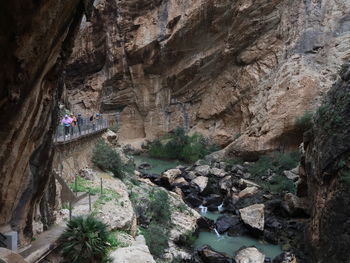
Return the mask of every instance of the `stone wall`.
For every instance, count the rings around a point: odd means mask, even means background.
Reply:
[[[54,156],[52,169],[57,171],[62,178],[69,184],[73,182],[75,178],[75,176],[79,174],[79,170],[93,166],[91,160],[93,150],[98,140],[102,138],[101,135],[105,132],[98,132],[100,133],[91,134],[80,138],[71,142],[63,144],[55,144],[55,152]]]

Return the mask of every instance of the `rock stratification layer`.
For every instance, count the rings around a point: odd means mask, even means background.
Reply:
[[[46,1],[18,0],[5,1],[0,2],[1,15],[0,20],[0,55],[1,59],[0,80],[0,171],[0,233],[11,227],[19,232],[21,241],[29,241],[31,237],[33,216],[38,208],[38,204],[41,199],[49,181],[53,153],[52,148],[52,136],[56,121],[55,115],[58,99],[62,92],[63,82],[60,76],[64,63],[70,54],[73,41],[84,11],[83,1],[75,0],[70,1],[50,0]]]
[[[75,111],[94,111],[113,112],[120,111],[121,135],[123,139],[154,138],[180,125],[189,130],[196,130],[210,136],[218,143],[225,146],[231,144],[227,152],[251,152],[294,147],[302,141],[302,134],[295,126],[295,120],[307,110],[313,110],[319,103],[319,98],[329,89],[339,67],[349,56],[350,25],[348,15],[350,11],[350,1],[320,0],[316,1],[272,0],[228,0],[216,1],[210,0],[182,1],[174,0],[120,1],[101,0],[96,2],[91,24],[82,24],[74,53],[67,70],[67,83],[69,100]]]

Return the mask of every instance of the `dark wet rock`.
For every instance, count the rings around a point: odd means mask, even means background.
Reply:
[[[264,240],[265,240],[270,243],[276,245],[278,245],[279,238],[278,237],[278,233],[271,231],[265,229],[263,235]]]
[[[297,262],[296,258],[294,254],[290,252],[285,252],[276,257],[273,261],[273,263],[297,263]]]
[[[210,246],[206,245],[205,245],[198,250],[198,254],[203,261],[205,263],[232,263],[232,260],[228,257],[221,253],[214,251]]]
[[[186,172],[182,174],[182,177],[188,181],[189,182],[196,178],[198,176],[192,171],[188,171],[190,172]]]
[[[199,228],[206,229],[210,229],[208,230],[215,228],[215,224],[214,220],[212,220],[208,218],[204,217],[200,217],[197,221],[197,224]]]
[[[183,185],[182,184],[181,189],[185,196],[189,195],[190,194],[199,194],[200,190],[198,186],[196,185]]]
[[[227,215],[222,215],[224,216],[219,217],[216,222],[215,224],[217,231],[221,234],[227,231],[231,228],[241,223],[241,221],[239,217],[235,217]]]
[[[239,199],[238,195],[233,194],[228,196],[227,196],[224,201],[224,206],[226,211],[233,212],[234,214],[237,209],[236,205],[239,200]]]
[[[192,193],[190,194],[185,197],[185,201],[193,207],[198,207],[202,204],[203,200],[202,199],[198,197],[199,196],[193,193]]]
[[[159,174],[149,173],[142,173],[142,178],[149,179],[152,181],[153,181],[159,178],[160,176]]]
[[[213,206],[217,207],[222,204],[223,200],[223,197],[220,195],[216,194],[213,194],[209,195],[209,196],[205,198],[204,205],[207,206]]]
[[[143,162],[145,163],[141,163],[138,167],[138,169],[144,170],[148,170],[152,168],[152,167],[149,163]]]
[[[282,204],[283,208],[285,209],[288,214],[294,217],[308,217],[310,214],[309,204],[308,200],[304,198],[300,198],[290,193],[287,193],[284,198],[284,202]]]

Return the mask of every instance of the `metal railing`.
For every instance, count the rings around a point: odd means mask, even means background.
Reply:
[[[82,123],[74,125],[70,125],[69,127],[65,127],[62,123],[57,127],[54,142],[66,142],[77,139],[82,136],[89,135],[87,134],[92,134],[105,129],[109,127],[108,122],[108,120],[103,118],[96,119],[92,121],[91,122],[89,118],[83,118],[83,119]]]
[[[1,237],[0,242],[0,247],[2,247],[6,248],[7,247],[7,243],[6,245],[5,240],[8,238],[6,236],[1,233],[0,234],[0,239]]]

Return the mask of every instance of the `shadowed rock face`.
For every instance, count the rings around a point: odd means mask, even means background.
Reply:
[[[304,145],[305,143],[306,152],[303,164],[306,172],[306,176],[302,177],[304,187],[299,187],[299,195],[305,195],[305,189],[307,189],[308,196],[312,204],[311,223],[310,221],[308,232],[309,243],[311,247],[312,257],[309,262],[325,263],[346,262],[350,262],[350,252],[348,248],[350,243],[350,138],[350,65],[345,65],[342,70],[341,77],[335,84],[327,95],[325,100],[317,113],[313,130],[305,134]]]
[[[5,0],[0,2],[0,55],[1,59],[0,72],[0,176],[0,232],[4,229],[11,227],[19,232],[21,242],[29,241],[32,233],[32,223],[34,212],[39,210],[38,206],[49,181],[53,154],[52,139],[53,130],[56,124],[56,112],[58,99],[61,95],[63,86],[61,75],[64,63],[70,54],[74,37],[79,26],[84,9],[79,0],[64,1],[56,0],[39,1],[25,0]]]
[[[286,149],[294,147],[302,141],[302,134],[295,126],[295,119],[304,114],[305,110],[313,110],[319,103],[319,99],[329,88],[334,80],[337,69],[349,55],[350,25],[348,15],[350,11],[350,1],[321,0],[317,1],[267,0],[211,1],[207,0],[185,1],[166,0],[160,1],[119,1],[101,0],[96,2],[91,25],[83,24],[76,42],[74,53],[67,70],[68,97],[75,111],[91,112],[96,111],[112,112],[121,111],[121,137],[125,139],[156,137],[178,126],[199,131],[214,138],[216,142],[228,147],[225,153],[260,152],[281,148]]]

